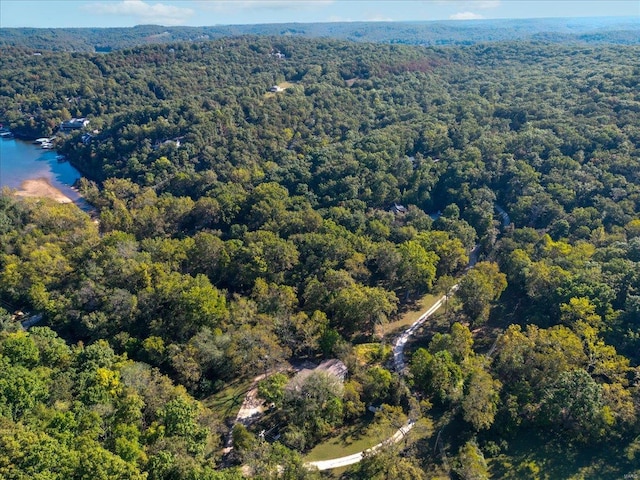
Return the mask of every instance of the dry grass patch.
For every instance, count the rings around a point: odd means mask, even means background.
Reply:
[[[401,314],[397,319],[382,326],[376,326],[376,335],[385,337],[389,340],[395,337],[403,330],[415,322],[421,315],[438,301],[441,297],[441,295],[426,294],[414,303],[411,309]]]

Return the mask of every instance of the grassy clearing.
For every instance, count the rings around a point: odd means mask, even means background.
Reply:
[[[276,85],[285,90],[290,87],[294,86],[294,84],[290,82],[284,81],[286,82],[281,82]],[[278,93],[268,91],[270,92],[265,92],[264,97],[265,98],[271,98],[275,97]]]
[[[346,427],[337,435],[319,444],[310,451],[305,457],[305,461],[313,461],[324,460],[346,456],[365,450],[374,446],[393,434],[395,430],[393,427],[388,432],[376,433],[376,435],[369,435],[369,426],[373,418],[371,417],[352,426]]]
[[[371,434],[369,427],[373,419],[369,417],[355,425],[343,428],[338,435],[326,440],[315,447],[305,456],[305,461],[316,461],[342,457],[366,450],[378,444],[395,433],[396,427],[389,427],[388,431]],[[402,314],[397,320],[377,329],[376,334],[390,339],[413,323],[428,309],[438,301],[441,296],[428,294],[415,302],[413,309]],[[365,364],[376,363],[376,361],[382,361],[392,353],[389,345],[382,345],[378,343],[366,343],[354,346],[354,350],[359,360]],[[339,474],[347,469],[340,469],[340,471],[334,470],[329,478],[339,478]]]
[[[396,336],[399,332],[413,323],[429,308],[437,302],[441,295],[426,294],[420,299],[415,302],[412,309],[402,314],[399,318],[392,322],[390,322],[382,327],[376,327],[377,329],[376,333],[379,335],[383,335],[388,338]]]
[[[201,401],[205,406],[218,413],[223,415],[224,419],[231,418],[235,418],[246,395],[251,385],[251,379],[245,379],[241,380],[235,380],[225,386],[225,388]]]

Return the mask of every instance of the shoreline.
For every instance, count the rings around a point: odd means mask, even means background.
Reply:
[[[24,180],[19,189],[13,191],[15,196],[23,198],[46,198],[61,204],[73,204],[86,213],[95,221],[98,217],[97,210],[90,204],[81,195],[75,200],[66,195],[59,189],[51,184],[50,180],[45,177]],[[77,192],[75,186],[70,188]]]
[[[32,198],[48,198],[60,203],[74,203],[72,199],[67,196],[61,191],[58,188],[54,187],[46,177],[39,177],[41,178],[29,179],[22,182],[19,189],[14,192],[16,196]]]

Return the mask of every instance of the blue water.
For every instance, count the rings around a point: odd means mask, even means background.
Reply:
[[[81,200],[78,192],[71,187],[81,175],[76,169],[67,162],[62,163],[58,162],[56,152],[51,150],[44,150],[40,146],[27,142],[15,139],[0,139],[0,188],[5,186],[17,190],[25,180],[44,178],[48,180],[50,184],[58,189],[76,203]]]

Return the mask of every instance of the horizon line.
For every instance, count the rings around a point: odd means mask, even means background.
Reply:
[[[171,29],[186,28],[209,28],[232,27],[260,26],[279,25],[328,25],[351,24],[400,24],[443,23],[459,24],[462,23],[481,23],[507,21],[567,20],[610,19],[640,19],[640,14],[638,15],[628,15],[586,16],[534,17],[493,18],[471,19],[465,19],[457,20],[453,19],[415,20],[357,20],[353,21],[343,20],[339,21],[307,22],[278,22],[256,23],[241,23],[198,25],[176,25],[150,24],[139,24],[132,26],[111,26],[107,27],[101,26],[47,27],[32,27],[28,26],[16,27],[4,27],[0,26],[0,31],[14,29],[49,30],[92,29],[99,29],[103,30],[114,29],[131,29],[143,27],[159,27]]]

